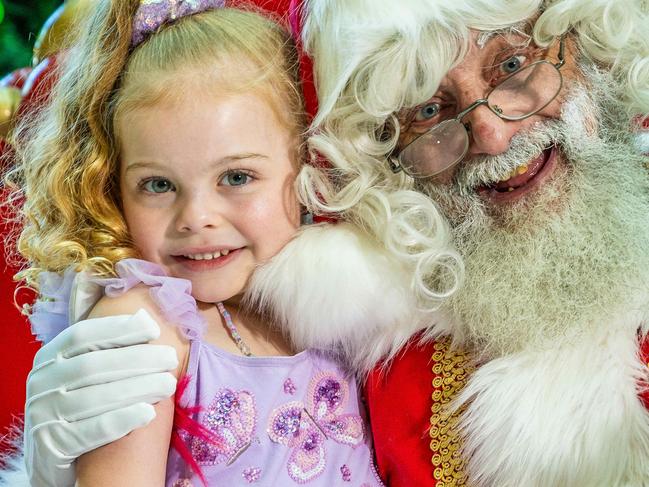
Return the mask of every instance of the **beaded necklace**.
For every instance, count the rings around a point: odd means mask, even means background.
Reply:
[[[252,356],[250,349],[239,334],[237,329],[232,320],[230,313],[226,309],[222,302],[216,303],[217,308],[224,320],[226,327],[227,327],[231,337],[242,354],[249,357]]]

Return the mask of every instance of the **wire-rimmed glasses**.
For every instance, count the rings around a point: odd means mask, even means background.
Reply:
[[[564,35],[560,39],[560,45],[557,64],[546,60],[540,60],[522,68],[509,76],[492,88],[484,98],[477,100],[458,114],[455,118],[442,121],[416,137],[400,150],[397,150],[388,157],[390,168],[396,173],[402,170],[414,178],[425,178],[434,176],[454,166],[464,158],[469,148],[469,138],[468,127],[461,121],[465,116],[480,106],[485,105],[497,116],[507,121],[518,121],[532,116],[542,110],[554,100],[562,88],[563,80],[560,69],[564,64]]]

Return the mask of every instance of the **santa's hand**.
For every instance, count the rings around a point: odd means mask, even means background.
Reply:
[[[146,344],[160,335],[160,328],[146,311],[140,310],[135,314],[85,320],[69,327],[38,351],[35,357],[34,366],[27,380],[27,399],[25,411],[25,457],[26,467],[32,486],[70,487],[75,485],[74,461],[80,455],[123,437],[131,431],[149,423],[155,416],[153,404],[175,393],[176,379],[168,371],[177,368],[177,355],[172,347]]]

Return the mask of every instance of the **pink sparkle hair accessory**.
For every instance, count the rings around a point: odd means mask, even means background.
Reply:
[[[225,7],[225,0],[141,0],[140,5],[136,13],[133,24],[133,30],[131,40],[131,48],[135,48],[164,25],[170,24],[181,18],[211,10]]]

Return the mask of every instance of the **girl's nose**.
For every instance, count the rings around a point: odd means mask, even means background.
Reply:
[[[221,224],[223,220],[223,216],[219,210],[217,202],[210,198],[197,193],[182,198],[179,202],[180,208],[178,209],[176,227],[179,232],[186,233],[188,232],[195,233],[207,228],[215,228]]]

